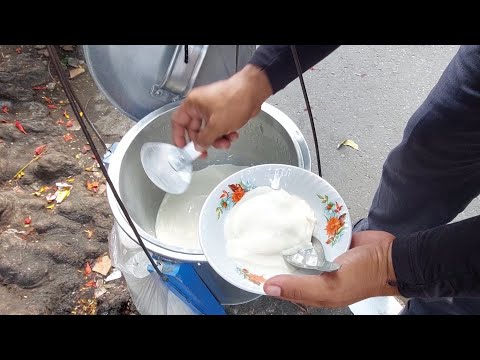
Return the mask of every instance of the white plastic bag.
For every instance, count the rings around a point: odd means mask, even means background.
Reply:
[[[167,288],[157,273],[151,273],[146,269],[150,263],[142,248],[132,240],[128,236],[115,222],[109,238],[109,251],[113,266],[120,270],[126,281],[133,302],[140,313],[144,315],[194,315],[195,313],[181,300],[172,292]]]

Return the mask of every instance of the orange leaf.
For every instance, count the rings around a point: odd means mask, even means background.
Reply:
[[[84,270],[85,275],[89,275],[92,271],[90,266],[88,262],[87,263],[85,267],[85,272]]]
[[[50,109],[57,109],[58,107],[57,106],[53,104],[50,104],[46,106]]]
[[[26,219],[25,217],[24,223],[27,225],[31,224],[32,220],[30,216],[29,215]]]
[[[88,190],[95,192],[97,192],[99,185],[98,181],[92,181],[94,182],[87,181],[87,182],[86,186]]]
[[[72,120],[68,120],[66,124],[67,129],[68,127],[72,127],[74,125]]]
[[[38,147],[35,150],[35,155],[40,155],[45,149],[47,145],[42,145]]]
[[[6,114],[10,113],[8,112],[9,110],[7,106],[5,105],[4,104],[1,108],[2,112]]]
[[[72,134],[68,133],[63,136],[65,141],[68,142],[69,142],[73,140],[73,138]]]

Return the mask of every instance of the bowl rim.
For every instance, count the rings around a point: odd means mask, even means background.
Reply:
[[[214,271],[226,281],[235,286],[243,290],[264,295],[263,287],[257,292],[251,288],[238,283],[234,283],[222,275],[223,273],[219,267],[215,263],[211,261],[211,257],[206,253],[204,246],[204,237],[202,233],[203,223],[206,217],[208,204],[212,202],[212,199],[218,195],[218,192],[225,188],[232,179],[236,178],[245,172],[268,167],[276,167],[279,169],[291,169],[298,172],[302,172],[310,176],[314,176],[322,182],[332,191],[337,195],[339,200],[344,204],[347,216],[347,220],[349,225],[348,229],[349,237],[348,237],[345,249],[343,249],[342,254],[350,249],[353,232],[352,223],[349,209],[345,201],[338,191],[326,180],[313,172],[296,166],[281,164],[260,164],[240,170],[226,178],[214,188],[205,201],[200,212],[199,219],[198,234],[200,246],[207,261]]]

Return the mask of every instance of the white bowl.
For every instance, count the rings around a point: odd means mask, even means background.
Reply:
[[[199,238],[205,257],[214,270],[224,279],[238,288],[254,293],[264,295],[263,284],[269,278],[277,274],[252,274],[228,257],[226,253],[226,240],[224,236],[224,220],[235,203],[232,199],[232,191],[229,185],[240,185],[244,191],[248,191],[255,187],[270,186],[276,189],[282,189],[305,200],[314,211],[317,222],[313,235],[321,241],[325,251],[326,260],[332,261],[350,248],[352,229],[350,215],[344,201],[335,189],[326,181],[314,173],[294,166],[278,164],[265,164],[244,169],[228,177],[213,190],[206,200],[201,211],[199,221]],[[328,220],[332,230],[338,229],[333,237],[328,235],[326,229]],[[331,220],[333,217],[340,220]],[[338,228],[339,223],[342,227]]]

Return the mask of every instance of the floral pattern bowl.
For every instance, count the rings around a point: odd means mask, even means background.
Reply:
[[[267,279],[278,274],[265,274],[259,273],[253,269],[248,269],[230,259],[226,253],[226,241],[224,237],[224,221],[233,207],[242,200],[244,194],[254,188],[262,186],[269,186],[275,189],[282,189],[305,200],[311,206],[318,221],[313,234],[321,241],[325,251],[326,260],[332,261],[338,256],[347,251],[351,244],[352,227],[349,212],[343,200],[336,190],[326,181],[314,173],[294,166],[277,164],[267,164],[246,168],[228,177],[213,190],[207,198],[200,213],[199,224],[199,235],[200,243],[207,260],[214,270],[224,279],[233,285],[243,290],[258,294],[264,294],[263,285]]]

